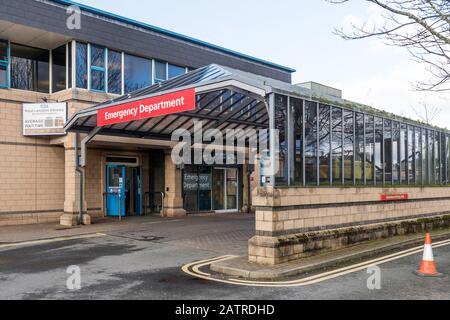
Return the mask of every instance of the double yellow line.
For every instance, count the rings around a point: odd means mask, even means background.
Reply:
[[[423,252],[423,246],[419,246],[417,247],[392,254],[368,261],[337,269],[316,275],[295,280],[287,281],[276,281],[272,282],[268,281],[255,281],[233,278],[221,279],[213,276],[209,273],[200,270],[214,262],[216,262],[228,260],[237,257],[229,255],[208,259],[187,264],[182,267],[183,272],[197,278],[228,284],[243,286],[262,287],[297,287],[311,285],[366,269],[370,267],[375,266],[416,254]],[[433,246],[433,248],[437,248],[450,245],[450,239],[444,241],[436,242]]]

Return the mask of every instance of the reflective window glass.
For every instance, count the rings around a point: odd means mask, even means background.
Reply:
[[[16,44],[11,44],[11,87],[17,89],[47,93],[49,92],[49,50],[40,49]]]
[[[183,74],[187,71],[186,70],[184,67],[182,67],[176,65],[168,64],[168,79],[170,79]]]
[[[108,92],[115,94],[121,94],[122,90],[122,53],[111,50],[108,50]]]
[[[151,80],[152,64],[151,60],[139,57],[126,54],[125,57],[124,75],[125,79],[125,94],[142,88],[151,85]]]
[[[77,42],[76,45],[76,87],[78,88],[87,89],[87,55],[87,44]]]
[[[305,176],[307,184],[318,184],[317,175],[317,104],[313,102],[307,101],[305,103]]]

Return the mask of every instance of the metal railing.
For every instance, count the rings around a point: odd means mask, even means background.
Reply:
[[[144,195],[144,215],[147,215],[148,211],[149,208],[150,210],[149,214],[150,213],[160,213],[162,216],[164,213],[164,207],[165,193],[163,192],[146,192]],[[158,210],[154,211],[154,206],[150,205],[154,203],[154,200],[156,195],[161,196],[161,208],[157,207]],[[153,197],[153,201],[151,201],[151,197]]]

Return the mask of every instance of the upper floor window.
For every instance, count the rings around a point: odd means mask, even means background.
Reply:
[[[66,89],[66,46],[65,44],[53,50],[52,51],[52,88],[53,92],[61,91]]]
[[[76,58],[75,56],[76,64],[76,87],[79,88],[83,89],[87,89],[87,44],[77,42],[76,45]]]
[[[111,50],[108,50],[108,92],[115,94],[121,94],[122,90],[122,53]]]
[[[8,41],[4,40],[0,40],[0,88],[5,88],[9,87],[9,45]]]
[[[171,64],[168,64],[168,79],[170,79],[185,73],[186,72],[186,68]]]
[[[106,72],[105,64],[106,58],[106,49],[102,47],[91,45],[91,50],[90,81],[90,88],[95,91],[100,91],[104,92],[106,89],[106,80],[105,82]]]
[[[40,49],[16,44],[11,44],[11,87],[17,89],[47,93],[49,92],[49,50]]]
[[[125,93],[128,93],[150,85],[151,85],[152,64],[151,60],[139,57],[126,54],[124,63]]]
[[[167,80],[167,63],[165,62],[159,61],[155,61],[155,73],[154,75],[155,83],[159,83],[163,81]]]

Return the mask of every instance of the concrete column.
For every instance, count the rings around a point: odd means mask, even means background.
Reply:
[[[177,169],[171,158],[171,150],[165,151],[165,189],[164,212],[164,216],[169,217],[177,217],[186,216],[186,212],[183,207],[182,190],[182,170]]]
[[[60,224],[66,226],[74,226],[78,224],[80,209],[80,174],[76,172],[75,159],[75,153],[74,134],[69,134],[66,139],[64,144],[65,146],[65,190],[64,213],[60,219]],[[87,214],[87,202],[84,200],[83,205],[84,218],[83,224],[90,224],[90,218]],[[84,193],[83,199],[86,199],[85,195]]]

